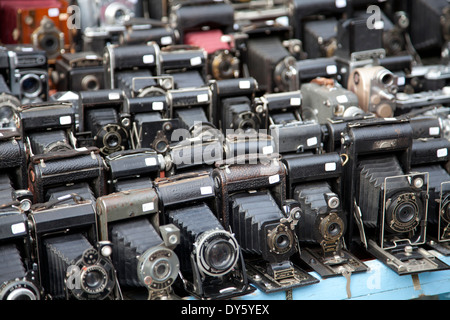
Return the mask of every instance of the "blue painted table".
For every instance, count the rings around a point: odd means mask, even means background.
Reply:
[[[360,300],[368,300],[372,299],[381,300],[404,300],[417,298],[425,296],[439,296],[442,298],[450,299],[450,270],[444,270],[433,272],[429,272],[419,273],[416,277],[409,275],[400,276],[377,259],[363,262],[369,267],[369,271],[362,273],[353,274],[350,281],[351,299]],[[323,279],[315,272],[309,273],[321,281],[313,285],[292,289],[292,299],[297,300],[337,300],[348,299],[346,288],[347,280],[342,276],[334,277]],[[286,300],[286,294],[284,291],[271,293],[267,294],[259,290],[257,290],[251,294],[238,298],[240,300]],[[450,265],[450,257],[446,257],[439,254],[435,253],[438,258]]]

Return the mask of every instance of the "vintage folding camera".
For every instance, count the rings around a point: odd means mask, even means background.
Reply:
[[[46,55],[50,61],[54,62],[61,54],[70,49],[72,37],[69,31],[67,17],[68,1],[42,0],[40,1],[4,1],[2,5],[2,11],[0,21],[2,21],[2,29],[1,42],[4,44],[31,44],[36,48],[45,51]]]
[[[309,83],[302,84],[301,89],[303,99],[301,111],[302,119],[305,120],[315,121],[321,124],[325,123],[329,119],[333,119],[339,117],[348,117],[357,115],[365,112],[359,108],[359,100],[357,95],[353,92],[342,87],[338,82],[333,79],[327,78],[317,78]]]
[[[118,89],[105,89],[94,91],[83,91],[79,92],[80,100],[79,131],[77,134],[78,145],[82,147],[96,146],[104,156],[115,152],[125,150],[129,148],[129,130],[131,125],[129,113],[125,109],[125,96],[123,91]]]
[[[253,35],[249,37],[246,43],[246,56],[243,62],[248,69],[249,76],[255,78],[259,86],[259,90],[263,93],[269,93],[299,90],[299,80],[296,65],[297,60],[282,43],[282,39],[280,39],[280,35],[274,32],[273,34],[263,36]]]
[[[101,240],[111,241],[113,245],[112,260],[117,272],[118,279],[122,288],[147,288],[149,300],[160,299],[176,299],[172,289],[172,285],[178,277],[180,266],[178,257],[173,250],[180,242],[180,230],[173,224],[161,225],[158,214],[159,207],[158,196],[153,188],[144,188],[112,193],[97,199],[97,215]]]
[[[423,131],[416,135],[412,145],[411,168],[411,172],[428,172],[429,176],[429,197],[427,217],[427,245],[447,256],[450,254],[448,242],[450,239],[448,231],[449,226],[448,211],[449,200],[448,197],[450,182],[450,175],[448,172],[448,152],[450,149],[450,142],[443,135],[438,118],[430,118],[427,117],[416,120],[414,125],[423,127]]]
[[[147,188],[152,186],[152,181],[160,176],[160,172],[164,172],[166,168],[166,162],[163,156],[152,149],[148,148],[143,148],[141,149],[135,149],[112,153],[104,158],[108,169],[107,177],[108,189],[108,193],[123,191],[134,189]]]
[[[268,122],[267,126],[270,128],[275,125],[281,125],[301,121],[302,104],[303,100],[302,93],[299,89],[295,91],[291,91],[276,93],[267,93],[259,97],[255,98],[256,109],[264,109],[268,114]]]
[[[76,147],[74,140],[75,124],[75,112],[70,102],[46,102],[44,103],[36,103],[28,105],[23,105],[20,115],[24,139],[26,139],[27,147],[30,156],[48,154],[74,150]]]
[[[18,98],[23,103],[30,103],[47,101],[49,92],[49,80],[47,59],[45,51],[37,49],[29,45],[7,45],[9,60],[9,79],[5,78],[12,94]]]
[[[180,119],[171,117],[169,114],[171,110],[168,99],[168,94],[164,92],[155,91],[154,95],[144,96],[146,97],[127,98],[128,110],[131,116],[132,125],[130,135],[131,145],[133,149],[138,148],[151,148],[159,153],[164,154],[169,150],[169,147],[172,142],[172,136],[174,132],[182,126]]]
[[[360,241],[369,252],[400,275],[415,274],[426,271],[434,271],[448,268],[448,266],[423,248],[426,240],[427,218],[429,191],[429,173],[411,170],[411,151],[413,143],[413,132],[408,119],[392,119],[387,118],[356,121],[349,124],[343,135],[343,145],[341,153],[347,155],[347,162],[344,168],[343,190],[348,190],[348,197],[344,197],[344,206],[353,217],[349,225],[349,237],[353,236],[356,230],[352,228],[357,224],[360,234]]]
[[[305,21],[303,25],[304,39],[303,43],[308,59],[325,58],[332,58],[337,48],[337,20],[334,16],[329,18],[309,21]]]
[[[32,255],[39,271],[39,280],[45,291],[45,295],[50,299],[69,299],[88,300],[121,299],[120,289],[118,284],[114,267],[110,257],[112,250],[112,243],[105,241],[99,241],[97,235],[96,214],[93,203],[89,200],[84,200],[79,195],[73,194],[68,196],[71,201],[63,203],[67,199],[64,197],[57,200],[44,203],[39,203],[33,206],[28,216],[28,222],[31,228],[30,235],[33,245]]]
[[[50,102],[43,104],[37,104],[25,106],[20,114],[23,128],[27,138],[28,162],[28,185],[33,194],[34,203],[40,203],[48,200],[46,195],[49,188],[66,186],[77,182],[88,182],[96,198],[105,193],[104,162],[97,147],[89,147],[77,148],[76,140],[73,135],[75,116],[71,104],[67,102]]]
[[[240,129],[244,131],[264,129],[267,128],[267,112],[261,107],[257,109],[254,102],[256,93],[258,90],[258,83],[253,77],[243,78],[211,81],[210,85],[213,96],[213,102],[212,123],[224,133],[228,130],[236,130]]]
[[[38,276],[37,271],[33,264],[31,253],[31,245],[29,237],[29,232],[26,213],[13,206],[2,203],[2,209],[0,209],[0,249],[2,260],[0,268],[0,300],[39,300],[43,299],[43,290],[38,280]],[[4,180],[2,174],[2,190]]]
[[[355,68],[350,74],[347,86],[348,90],[354,92],[358,98],[359,106],[366,112],[371,112],[382,118],[391,117],[395,114],[396,108],[395,100],[398,89],[396,76],[389,70],[381,66],[374,67]]]
[[[160,47],[155,43],[151,42],[146,44],[125,46],[111,45],[104,47],[104,53],[103,53],[105,72],[105,87],[113,89],[123,89],[128,97],[141,96],[146,95],[142,92],[145,88],[154,86],[157,84],[153,77],[160,75],[159,58]],[[137,84],[133,78],[140,78]]]
[[[286,166],[287,174],[288,196],[300,203],[301,217],[296,227],[297,236],[301,246],[300,258],[324,278],[332,276],[350,274],[367,271],[368,267],[350,252],[347,250],[344,238],[347,228],[348,215],[341,204],[342,194],[341,190],[342,168],[342,160],[339,154],[335,152],[317,155],[307,153],[303,154],[285,156],[282,161]]]
[[[276,158],[271,155],[255,164],[229,164],[221,166],[220,162],[212,174],[215,186],[218,210],[217,214],[224,227],[232,231],[241,247],[244,254],[249,281],[259,289],[265,292],[273,292],[281,290],[287,290],[315,283],[319,281],[295,265],[292,260],[295,254],[299,252],[298,240],[295,231],[295,227],[300,217],[298,205],[286,206],[286,211],[284,210],[286,197],[286,173],[284,165]]]
[[[60,59],[55,62],[55,69],[52,73],[52,80],[58,91],[73,91],[77,92],[104,89],[105,82],[104,77],[104,73],[103,60],[102,56],[98,55],[93,52],[78,52],[76,53],[66,53],[62,55]]]
[[[255,290],[249,284],[247,280],[246,268],[238,242],[232,232],[223,227],[216,215],[214,183],[209,172],[191,172],[155,181],[155,187],[157,191],[160,203],[160,216],[163,221],[173,224],[180,229],[180,243],[175,250],[180,262],[180,278],[176,285],[179,290],[200,299],[226,299],[247,294]]]
[[[180,34],[180,42],[184,44],[202,48],[206,51],[208,56],[207,63],[208,68],[207,73],[213,79],[221,80],[239,77],[241,67],[240,66],[239,53],[236,49],[234,41],[234,10],[232,5],[223,1],[203,1],[199,2],[184,2],[172,4],[170,13],[173,26],[177,29]]]
[[[174,89],[193,88],[203,87],[207,82],[207,52],[203,49],[198,47],[186,45],[173,45],[161,48],[158,58],[159,68],[159,75],[169,75],[173,77]]]

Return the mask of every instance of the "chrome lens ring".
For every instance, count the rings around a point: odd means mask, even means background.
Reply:
[[[194,244],[197,264],[201,272],[211,276],[221,276],[228,273],[233,269],[237,262],[239,257],[239,246],[233,235],[224,230],[215,229],[203,233]]]

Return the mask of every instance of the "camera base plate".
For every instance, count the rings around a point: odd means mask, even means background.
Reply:
[[[437,251],[441,254],[445,256],[450,256],[450,242],[438,242],[438,241],[433,239],[433,240],[428,241],[427,244],[428,246]]]
[[[420,247],[416,246],[412,247],[412,259],[405,259],[406,255],[398,252],[395,253],[391,250],[384,249],[377,245],[373,240],[369,240],[368,251],[378,259],[394,271],[399,275],[409,275],[427,272],[437,271],[450,269],[450,266],[443,262],[430,252]]]
[[[293,272],[293,276],[291,277],[279,280],[274,279],[267,271],[267,261],[261,260],[252,260],[254,259],[246,261],[247,274],[250,282],[260,290],[266,293],[270,293],[280,291],[284,291],[299,287],[305,286],[317,283],[319,282],[319,280],[305,271],[292,264]]]
[[[327,259],[324,257],[322,248],[302,248],[301,253],[301,259],[317,272],[322,278],[324,278],[343,275],[345,271],[346,272],[354,273],[365,272],[369,269],[365,264],[349,252],[343,249],[340,249],[339,256],[334,259]]]

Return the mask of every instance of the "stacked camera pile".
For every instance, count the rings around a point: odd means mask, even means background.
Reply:
[[[0,183],[0,299],[177,299],[192,296],[199,299],[229,299],[261,290],[267,293],[291,290],[320,282],[310,271],[315,271],[323,278],[368,271],[364,260],[377,258],[400,275],[449,269],[433,252],[450,255],[450,116],[450,6],[446,0],[352,0],[159,1],[155,0],[89,1],[0,1],[1,42],[0,53]]]

